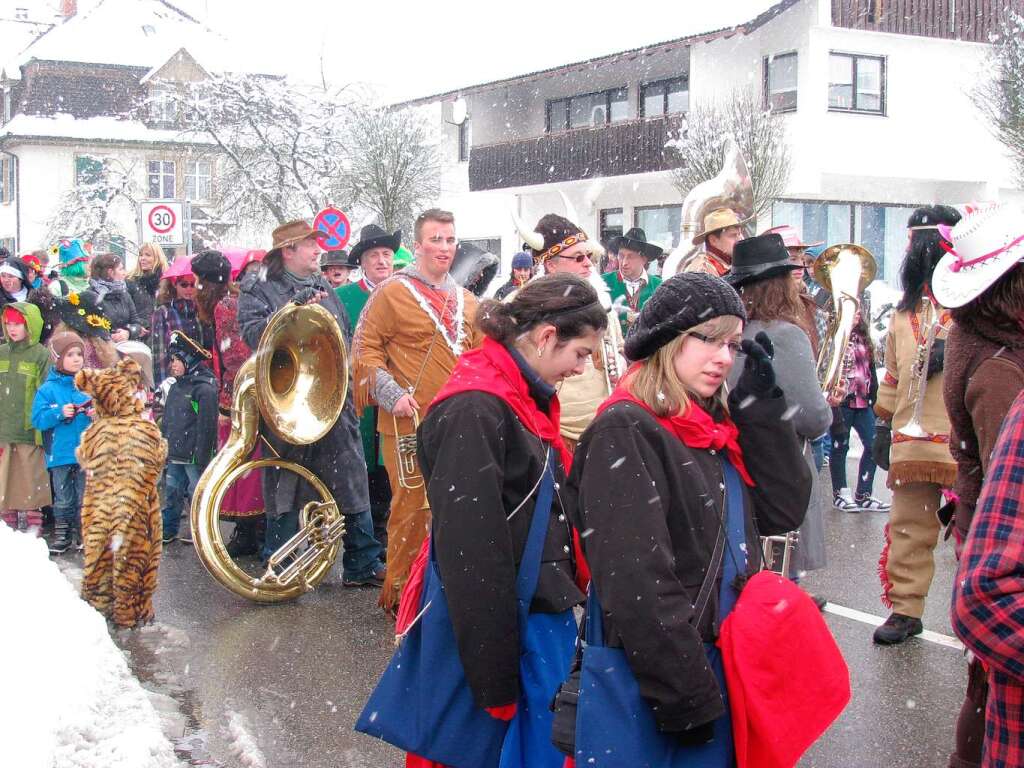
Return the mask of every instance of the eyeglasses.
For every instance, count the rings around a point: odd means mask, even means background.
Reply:
[[[453,237],[446,238],[439,236],[434,236],[427,239],[427,242],[437,247],[444,245],[454,248],[457,247],[458,242],[457,238]]]
[[[591,259],[588,253],[580,253],[578,254],[569,256],[563,255],[558,255],[555,257],[571,261],[580,264]]]
[[[740,342],[733,340],[717,340],[700,333],[691,331],[688,335],[692,336],[707,345],[714,346],[719,350],[725,347],[728,347],[730,354],[734,357],[739,354],[741,350],[741,346]]]

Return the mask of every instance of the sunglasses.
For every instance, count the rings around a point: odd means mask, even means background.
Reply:
[[[579,264],[589,260],[590,259],[589,254],[584,253],[580,253],[573,256],[568,256],[560,255],[556,257],[559,258],[575,262]]]
[[[195,281],[188,281],[180,280],[176,282],[178,286],[188,288],[193,287],[196,285]]]

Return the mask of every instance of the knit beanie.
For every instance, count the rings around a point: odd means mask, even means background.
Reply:
[[[512,269],[531,269],[533,265],[533,260],[531,256],[524,252],[514,254],[511,265]]]
[[[731,315],[746,321],[746,314],[742,303],[736,291],[722,279],[705,273],[680,273],[666,280],[661,284],[643,307],[625,342],[625,353],[627,358],[634,361],[645,359],[653,355],[658,349],[686,331],[720,316]]]
[[[71,350],[76,347],[84,353],[84,343],[81,337],[74,333],[69,331],[63,331],[54,334],[49,341],[49,345],[52,357],[58,370],[62,372],[67,372],[64,365],[64,357]]]
[[[231,278],[231,265],[228,259],[219,251],[210,250],[201,252],[191,260],[191,270],[202,281],[218,284],[226,284]]]

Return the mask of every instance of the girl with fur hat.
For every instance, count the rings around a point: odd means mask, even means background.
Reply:
[[[85,486],[85,475],[78,464],[76,453],[82,434],[91,422],[86,408],[91,399],[76,388],[74,378],[84,365],[84,342],[76,333],[64,331],[53,335],[48,344],[52,362],[46,382],[36,392],[32,408],[32,425],[42,433],[43,448],[53,490],[54,535],[49,548],[51,554],[62,554],[67,551],[76,537],[81,542],[80,508]]]
[[[891,611],[889,618],[874,631],[874,642],[887,645],[897,644],[923,631],[921,619],[935,567],[933,552],[939,540],[940,524],[936,513],[942,504],[942,489],[952,487],[957,468],[950,452],[950,423],[943,400],[944,376],[944,346],[952,324],[950,314],[932,296],[932,276],[936,266],[945,253],[940,226],[953,227],[960,219],[960,214],[949,206],[937,205],[917,208],[908,219],[908,245],[900,273],[904,292],[891,319],[886,339],[885,370],[874,409],[877,420],[871,452],[876,463],[888,472],[887,481],[893,500],[879,564],[883,602]],[[912,398],[911,384],[917,375],[916,366],[931,323],[939,324],[918,391],[923,398],[922,425],[927,436],[912,437],[898,431],[909,423],[919,398]]]
[[[780,234],[768,234],[736,242],[731,270],[726,279],[739,293],[749,319],[742,336],[750,341],[763,332],[773,345],[779,382],[788,406],[787,417],[800,441],[804,462],[809,469],[813,484],[809,507],[804,508],[798,544],[791,562],[790,577],[797,577],[801,572],[823,568],[826,563],[824,523],[824,511],[810,442],[827,432],[832,421],[831,405],[838,406],[841,401],[827,402],[821,391],[816,372],[816,363],[809,338],[807,321],[800,298],[800,289],[790,276],[800,266],[792,263]],[[733,368],[729,385],[737,386],[740,370]]]
[[[675,755],[700,765],[731,766],[736,761],[721,653],[715,644],[719,626],[731,611],[744,580],[761,568],[760,536],[783,533],[799,526],[811,492],[811,471],[801,457],[801,443],[787,414],[787,398],[777,384],[772,345],[763,331],[754,339],[744,338],[746,311],[736,291],[721,279],[704,273],[682,273],[665,280],[641,310],[626,343],[626,356],[635,361],[579,442],[567,486],[567,505],[592,574],[589,620],[599,622],[605,646],[621,650],[657,729]],[[725,384],[737,361],[742,362],[733,392]],[[578,721],[576,750],[584,724]]]
[[[533,232],[521,232],[532,252],[537,268],[537,277],[554,274],[573,274],[585,280],[596,291],[609,319],[605,341],[586,363],[582,373],[563,382],[559,390],[559,398],[562,405],[561,426],[563,437],[570,452],[574,451],[580,436],[593,419],[601,402],[612,393],[608,383],[614,388],[614,377],[605,371],[623,371],[624,362],[619,355],[623,346],[623,339],[617,313],[613,306],[608,286],[595,268],[593,257],[602,250],[599,245],[591,241],[583,230],[568,219],[555,214],[547,214],[540,219]],[[607,351],[617,359],[606,362]]]
[[[464,353],[428,410],[419,430],[419,457],[433,515],[425,591],[414,596],[414,581],[405,592],[397,632],[418,632],[425,642],[436,642],[442,631],[429,611],[410,627],[403,617],[418,614],[427,601],[445,600],[455,647],[471,695],[485,726],[509,720],[503,742],[498,737],[502,765],[529,768],[561,768],[563,757],[551,744],[550,696],[569,672],[577,630],[572,608],[583,601],[570,530],[560,492],[571,459],[560,436],[558,384],[581,373],[609,321],[596,293],[582,279],[562,273],[530,282],[507,304],[489,300],[480,305],[476,320],[486,337],[481,347]],[[481,764],[460,751],[461,763],[442,753],[421,756],[448,764]],[[445,696],[432,690],[409,696],[409,701]],[[496,728],[465,735],[467,744]],[[430,764],[411,755],[407,765],[425,766]],[[428,668],[421,679],[437,685]],[[365,731],[373,734],[373,716]],[[366,711],[377,709],[372,697]]]
[[[954,227],[940,225],[939,232],[947,242],[945,254],[934,269],[931,284],[936,301],[951,310],[954,324],[946,343],[943,379],[943,397],[951,425],[949,449],[956,462],[954,529],[959,546],[973,529],[972,522],[982,483],[990,478],[990,463],[1002,423],[1024,384],[1024,211],[1009,205],[972,206]],[[1005,685],[1005,678],[985,668],[984,654],[970,662],[966,697],[958,719],[954,751],[949,764],[951,768],[1009,764],[1019,748],[1019,739],[1001,740],[1020,726],[1015,716],[1019,692]],[[982,744],[986,731],[986,717],[992,719],[988,726],[988,753],[982,760]],[[975,617],[975,621],[1002,609],[992,605]]]

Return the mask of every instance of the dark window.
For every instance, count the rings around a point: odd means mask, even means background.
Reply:
[[[600,210],[600,239],[601,245],[607,249],[612,239],[622,235],[624,231],[624,217],[622,208],[613,208]]]
[[[797,107],[797,55],[794,51],[789,53],[779,54],[764,58],[764,81],[765,107],[776,112],[794,111]]]
[[[458,162],[464,162],[469,160],[471,141],[471,133],[469,120],[467,119],[458,125]]]
[[[616,88],[600,92],[580,95],[567,98],[552,100],[547,103],[547,131],[553,131],[597,126],[629,119],[627,88]]]
[[[148,190],[150,198],[163,199],[175,199],[175,184],[176,178],[174,161],[158,161],[148,161],[147,165],[148,175]]]
[[[684,113],[688,111],[689,102],[688,79],[684,76],[641,85],[640,92],[640,117],[653,117],[677,113]]]
[[[885,114],[885,61],[884,57],[858,55],[832,52],[829,59],[829,99],[828,106],[830,110]]]

